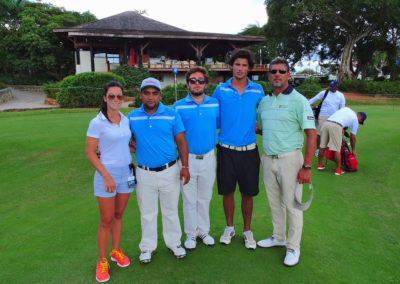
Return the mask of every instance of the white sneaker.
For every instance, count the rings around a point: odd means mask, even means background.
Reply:
[[[257,245],[256,246],[256,241],[254,239],[253,235],[251,231],[247,231],[243,232],[243,236],[242,234],[245,243],[245,247],[250,250],[255,250]]]
[[[316,149],[315,152],[315,157],[318,157],[319,151],[319,149]]]
[[[300,251],[299,250],[295,250],[290,248],[288,248],[286,254],[286,256],[284,260],[284,265],[292,267],[298,264],[300,255]]]
[[[187,236],[187,237],[184,243],[184,247],[189,250],[192,250],[196,248],[196,243],[197,245],[196,238],[196,237],[191,236]]]
[[[235,231],[234,229],[226,228],[225,229],[223,234],[220,238],[220,242],[221,244],[225,244],[227,245],[231,243],[231,239],[235,236]]]
[[[146,263],[150,263],[151,261],[152,252],[146,251],[142,251],[139,257],[139,259],[140,263],[144,264]]]
[[[173,253],[176,258],[181,259],[179,258],[184,258],[186,256],[186,252],[184,248],[182,248],[179,244],[179,246],[171,248],[168,249]]]
[[[198,236],[200,237],[198,238],[202,239],[203,244],[207,246],[213,246],[215,245],[215,241],[214,241],[213,237],[212,237],[208,234],[202,234]]]
[[[272,237],[262,240],[258,241],[257,244],[260,247],[266,248],[278,246],[281,247],[286,245],[286,241],[279,241],[275,239],[275,238],[271,236]]]

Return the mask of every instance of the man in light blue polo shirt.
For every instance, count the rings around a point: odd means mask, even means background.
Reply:
[[[243,236],[246,249],[256,249],[256,244],[251,229],[251,221],[253,205],[253,196],[258,195],[259,172],[260,160],[256,142],[255,126],[256,122],[256,110],[260,101],[264,96],[264,91],[260,85],[252,82],[247,76],[249,70],[253,68],[254,64],[254,58],[251,52],[245,49],[236,49],[231,56],[229,62],[232,71],[233,77],[225,83],[219,85],[212,96],[219,101],[220,107],[220,131],[218,137],[219,143],[217,146],[217,181],[219,194],[223,195],[223,203],[226,220],[227,225],[223,234],[220,239],[220,243],[225,244],[230,244],[231,240],[235,235],[233,219],[235,202],[234,197],[237,182],[238,183],[242,199],[241,206],[244,223]]]
[[[315,125],[312,110],[306,98],[296,91],[288,82],[290,78],[289,66],[285,59],[278,57],[270,62],[268,78],[272,86],[272,91],[259,103],[257,118],[259,133],[263,135],[263,154],[262,158],[263,172],[263,179],[271,211],[273,227],[273,235],[269,238],[262,240],[256,244],[261,247],[286,246],[287,250],[283,265],[294,266],[299,262],[300,252],[300,245],[303,223],[302,211],[295,204],[295,195],[297,200],[301,200],[303,183],[309,183],[311,179],[311,164],[316,141]],[[304,141],[303,131],[306,135],[305,157],[303,161],[302,149]],[[288,236],[286,240],[286,213],[289,221]]]
[[[182,188],[184,223],[184,230],[187,236],[184,244],[185,248],[190,250],[195,249],[198,236],[206,246],[213,246],[215,243],[214,239],[209,235],[210,228],[209,209],[215,177],[216,159],[214,153],[214,148],[216,144],[216,131],[218,126],[219,114],[219,104],[216,99],[205,95],[205,89],[207,88],[208,76],[206,69],[199,67],[193,67],[186,74],[186,78],[187,86],[190,92],[186,97],[176,102],[172,107],[177,110],[181,117],[186,130],[185,134],[189,149],[189,160],[190,182]]]
[[[181,246],[181,230],[178,212],[178,206],[180,187],[180,181],[184,184],[188,183],[190,179],[188,168],[188,149],[184,133],[185,129],[178,113],[160,102],[161,96],[161,89],[160,82],[153,78],[148,78],[142,81],[140,91],[140,97],[143,103],[140,108],[129,113],[130,128],[134,136],[136,144],[136,160],[138,165],[136,173],[137,177],[137,196],[141,217],[142,238],[139,245],[141,252],[139,259],[141,263],[150,263],[152,252],[157,248],[157,228],[158,200],[160,200],[163,228],[163,236],[166,245],[178,259],[186,256],[186,251]],[[177,146],[182,165],[180,170],[177,161],[177,157],[175,142]]]

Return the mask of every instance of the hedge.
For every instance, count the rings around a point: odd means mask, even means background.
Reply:
[[[59,82],[50,82],[43,84],[42,89],[44,93],[45,93],[47,97],[51,98],[56,99],[57,94],[60,90],[60,87],[61,81],[57,81]]]
[[[400,95],[400,80],[394,81],[375,81],[353,80],[343,80],[340,84],[339,89],[346,92],[353,92],[367,94],[377,94],[391,96],[396,96]]]
[[[106,73],[87,72],[65,77],[60,83],[60,91],[56,95],[56,99],[60,106],[69,108],[80,107],[98,107],[101,106],[103,85],[111,80],[115,80],[119,82],[124,86],[126,85],[125,80],[121,77],[112,73]]]
[[[0,82],[0,90],[3,89],[7,88],[7,85],[3,84],[5,83]]]
[[[141,84],[142,81],[147,78],[151,76],[147,68],[137,67],[133,67],[129,65],[121,65],[123,66],[119,66],[115,69],[112,72],[120,76],[125,80],[127,89],[128,88],[139,88]]]

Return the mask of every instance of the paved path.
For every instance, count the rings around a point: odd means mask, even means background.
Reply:
[[[59,106],[49,105],[44,103],[46,96],[44,93],[36,91],[28,91],[24,90],[12,89],[13,99],[4,103],[0,103],[0,111],[18,111],[25,110],[42,109],[59,108]],[[130,102],[124,102],[121,107],[128,107]]]
[[[13,99],[4,103],[0,104],[0,111],[26,110],[35,109],[53,108],[57,108],[59,106],[49,105],[44,103],[46,96],[45,94],[37,91],[32,92],[23,90],[12,89]]]

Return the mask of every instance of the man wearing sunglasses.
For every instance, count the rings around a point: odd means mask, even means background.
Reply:
[[[246,249],[256,250],[256,242],[251,231],[251,223],[253,204],[253,196],[257,195],[259,191],[259,174],[260,160],[256,140],[255,128],[256,120],[256,110],[260,101],[264,96],[264,91],[260,85],[252,82],[247,76],[249,71],[254,67],[254,58],[251,52],[245,49],[237,49],[232,54],[229,60],[229,64],[233,75],[228,81],[219,85],[212,96],[219,101],[220,107],[220,131],[218,135],[219,144],[217,146],[217,175],[218,193],[223,196],[223,205],[227,225],[220,239],[220,243],[228,245],[235,234],[234,224],[233,220],[235,203],[234,196],[237,182],[241,193],[241,206],[244,226],[243,231],[243,238]]]
[[[160,82],[154,78],[143,79],[140,89],[140,97],[143,103],[141,107],[129,113],[130,128],[136,140],[136,150],[135,157],[138,165],[136,170],[137,180],[137,196],[141,217],[142,236],[139,246],[141,253],[138,260],[142,263],[151,263],[152,252],[157,248],[157,227],[158,205],[160,200],[162,217],[163,235],[166,246],[170,249],[176,258],[182,258],[186,256],[186,251],[181,246],[181,230],[178,212],[178,206],[180,187],[180,183],[185,184],[189,182],[190,176],[188,169],[188,150],[182,120],[177,112],[161,103],[161,89]],[[179,167],[177,162],[180,157],[182,167]],[[179,158],[176,152],[175,142],[178,148]]]
[[[311,182],[311,164],[316,141],[315,125],[312,110],[306,98],[299,93],[288,83],[290,78],[289,65],[284,58],[278,57],[271,61],[269,69],[268,78],[272,86],[272,91],[260,102],[257,115],[258,133],[263,135],[263,155],[261,160],[263,167],[263,179],[271,211],[273,227],[273,235],[267,239],[261,240],[256,244],[261,247],[287,246],[286,255],[283,265],[294,266],[299,262],[300,252],[300,242],[302,233],[303,221],[302,211],[295,206],[295,194],[297,199],[301,201],[302,189],[302,184]],[[302,150],[304,142],[303,131],[307,135],[304,160]],[[288,235],[286,239],[286,215],[288,216],[289,224]]]
[[[187,236],[184,245],[186,249],[191,250],[195,249],[197,238],[201,239],[206,246],[212,246],[216,243],[209,233],[210,229],[209,206],[211,200],[215,178],[216,159],[214,153],[214,148],[216,144],[216,133],[218,125],[219,115],[219,103],[215,98],[205,95],[208,81],[208,75],[206,69],[199,67],[193,67],[186,74],[186,80],[189,93],[186,97],[176,102],[172,107],[177,110],[181,117],[185,128],[185,134],[189,150],[189,162],[190,182],[182,188],[184,224],[184,230]]]

